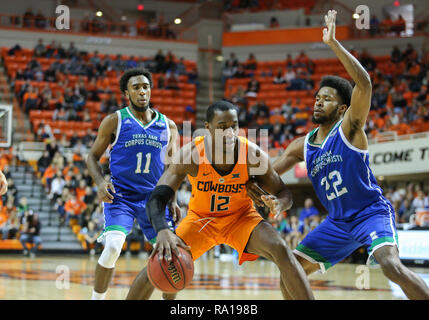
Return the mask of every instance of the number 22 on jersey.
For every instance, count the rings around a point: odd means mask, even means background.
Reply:
[[[136,154],[137,160],[137,164],[135,172],[136,174],[143,173],[149,173],[151,158],[151,153],[146,153],[146,161],[143,172],[142,169],[141,171],[142,167],[143,154],[144,153],[140,152]]]
[[[339,191],[339,186],[343,183],[341,175],[337,170],[334,170],[329,173],[327,177],[326,176],[321,179],[321,185],[324,186],[325,184],[326,195],[328,200],[332,200],[348,192],[347,187],[342,187]],[[333,187],[334,191],[329,193],[331,186],[329,182],[331,182]]]

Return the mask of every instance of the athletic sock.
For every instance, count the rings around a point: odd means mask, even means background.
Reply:
[[[104,300],[106,295],[106,292],[102,293],[95,292],[93,289],[91,300]]]

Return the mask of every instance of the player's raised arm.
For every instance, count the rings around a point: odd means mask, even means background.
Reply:
[[[298,163],[304,160],[304,147],[305,137],[300,137],[291,142],[291,143],[286,149],[284,153],[279,157],[276,160],[273,164],[273,168],[280,176],[292,168]],[[248,194],[252,199],[258,206],[263,206],[264,204],[261,197],[264,193],[262,189],[258,185],[257,181],[254,179],[252,179],[247,182],[246,186]]]
[[[101,168],[98,163],[99,160],[106,150],[112,141],[112,135],[116,134],[117,125],[118,121],[118,115],[115,113],[113,113],[104,118],[99,128],[97,136],[91,149],[88,154],[86,162],[88,170],[91,176],[96,184],[98,189],[97,193],[101,201],[111,203],[113,199],[113,195],[109,191],[109,190],[115,193],[115,191],[112,183],[104,179]]]
[[[255,175],[255,179],[261,188],[269,194],[261,195],[261,199],[270,209],[272,213],[276,216],[286,210],[290,209],[293,203],[292,196],[290,192],[278,174],[274,169],[267,154],[258,147],[257,145],[249,143],[249,166],[256,166],[251,164],[256,162],[250,158],[260,160],[256,165],[266,167],[266,171],[260,175]]]
[[[185,249],[190,249],[183,241],[170,231],[165,216],[165,209],[167,205],[173,198],[176,192],[185,178],[187,174],[196,175],[198,169],[196,165],[192,163],[192,159],[193,143],[189,143],[182,148],[172,159],[170,164],[159,180],[155,188],[150,197],[146,207],[148,217],[158,235],[154,249],[151,256],[158,252],[160,260],[164,258],[169,262],[172,258],[171,253],[172,249],[179,257],[180,253],[177,246],[181,246]]]
[[[355,84],[352,94],[350,106],[345,114],[342,126],[342,130],[350,142],[358,147],[366,149],[367,141],[357,141],[353,143],[356,133],[363,131],[363,128],[367,119],[371,104],[371,100],[372,88],[370,76],[364,68],[355,57],[344,48],[335,38],[335,30],[336,10],[329,10],[328,14],[325,17],[326,28],[323,29],[323,41],[331,48],[343,65]]]

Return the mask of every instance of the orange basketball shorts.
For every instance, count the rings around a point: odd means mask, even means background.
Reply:
[[[235,249],[239,255],[239,265],[246,261],[256,260],[259,256],[244,252],[248,241],[253,230],[263,219],[253,206],[252,206],[231,214],[207,216],[206,214],[202,215],[194,211],[189,210],[187,215],[179,224],[176,230],[176,235],[180,237],[191,249],[192,256],[194,261],[210,249],[219,244],[225,244]]]

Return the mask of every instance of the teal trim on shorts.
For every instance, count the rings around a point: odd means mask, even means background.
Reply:
[[[294,249],[303,253],[314,260],[319,263],[323,263],[325,270],[326,270],[332,266],[332,264],[322,256],[315,251],[301,244],[300,244]]]
[[[119,231],[124,233],[126,237],[128,234],[128,233],[124,227],[119,225],[112,225],[107,227],[106,227],[97,239],[99,239],[103,238],[108,231]]]

